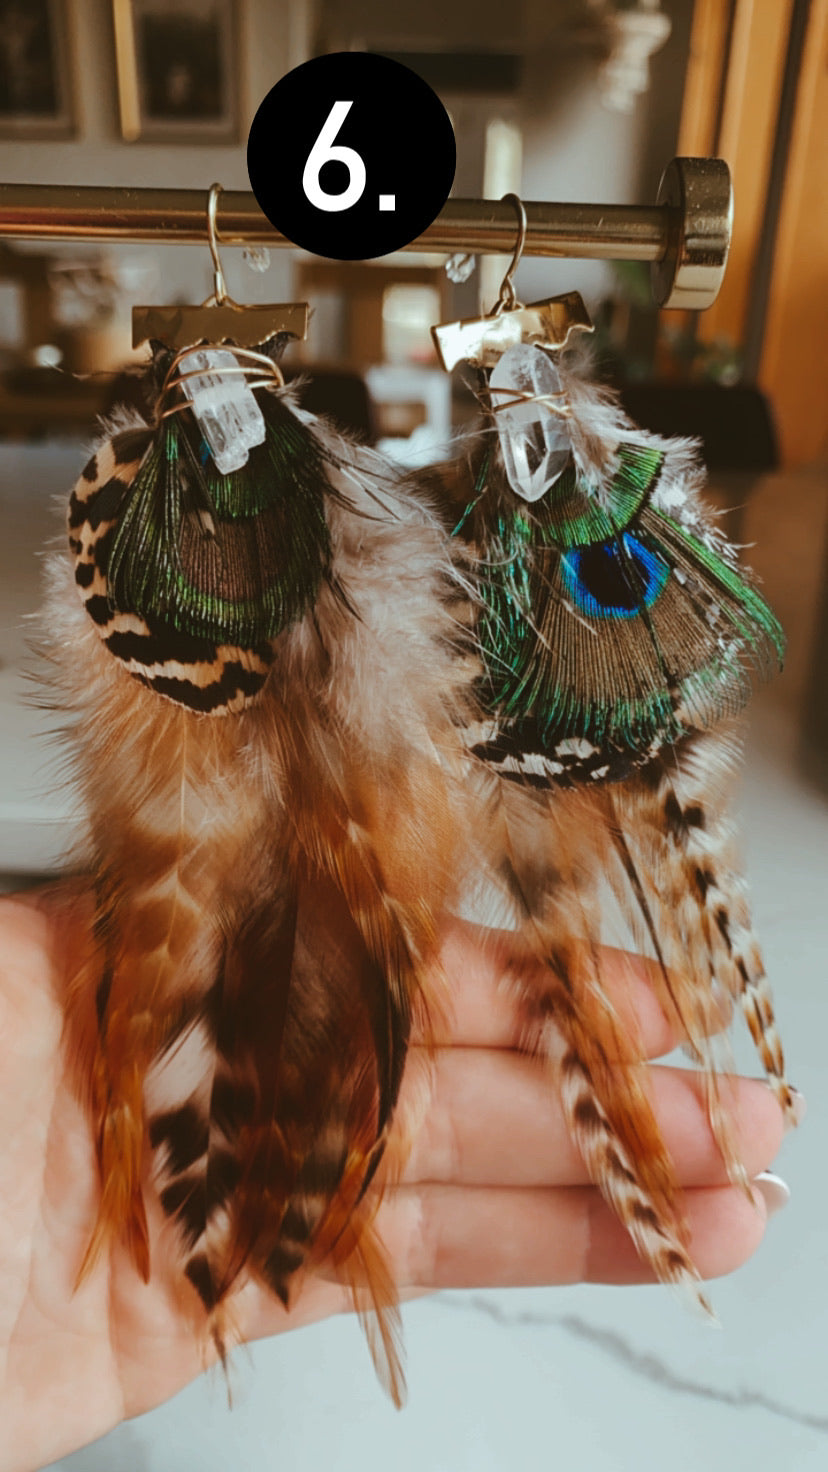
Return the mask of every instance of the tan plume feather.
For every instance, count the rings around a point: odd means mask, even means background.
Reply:
[[[232,1293],[252,1275],[289,1306],[305,1274],[330,1258],[379,1320],[369,1336],[380,1374],[396,1401],[402,1396],[395,1289],[371,1225],[381,1189],[378,1172],[400,1085],[413,1017],[434,1006],[427,983],[442,917],[462,882],[465,822],[460,717],[475,670],[456,661],[456,623],[445,592],[454,574],[442,531],[428,510],[396,485],[385,463],[299,410],[291,393],[261,395],[270,435],[254,466],[265,478],[222,482],[200,464],[185,424],[122,421],[96,448],[69,500],[70,566],[55,558],[45,623],[54,673],[52,702],[70,716],[68,739],[89,828],[82,859],[96,892],[95,953],[76,969],[71,1017],[98,1134],[102,1205],[84,1267],[116,1236],[125,1240],[142,1275],[151,1272],[144,1209],[149,1179],[178,1234],[182,1269],[204,1304],[209,1328],[222,1357],[233,1334]],[[304,507],[298,521],[287,521],[290,498]]]

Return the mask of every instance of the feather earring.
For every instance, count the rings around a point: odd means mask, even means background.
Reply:
[[[659,1278],[685,1287],[705,1304],[688,1248],[674,1172],[644,1090],[635,1040],[625,1036],[601,987],[597,958],[607,884],[615,891],[635,941],[655,958],[661,1000],[705,1070],[711,1123],[733,1179],[748,1188],[717,1083],[722,1006],[729,997],[740,1002],[772,1086],[789,1118],[794,1114],[771,1002],[723,807],[722,787],[739,754],[733,720],[749,694],[752,674],[765,674],[782,659],[782,629],[696,498],[703,479],[692,443],[661,440],[632,426],[610,395],[586,384],[571,369],[565,351],[572,335],[590,326],[577,294],[523,308],[511,286],[521,239],[492,317],[433,329],[445,368],[465,359],[477,369],[485,420],[466,463],[448,467],[439,475],[454,527],[477,585],[477,638],[484,667],[476,722],[467,733],[477,791],[474,807],[487,815],[492,875],[508,895],[516,927],[530,956],[543,962],[545,984],[516,982],[531,1046],[554,1061],[568,1122],[591,1174]]]
[[[172,323],[143,308],[138,330],[166,330],[173,343],[154,342],[151,371],[157,399],[151,422],[116,421],[100,442],[69,499],[70,564],[56,560],[46,615],[58,705],[73,717],[69,738],[90,829],[87,862],[96,895],[95,955],[77,974],[72,1010],[98,1143],[102,1190],[98,1219],[81,1275],[111,1238],[123,1237],[145,1279],[151,1270],[144,1192],[147,1159],[166,1214],[177,1224],[183,1272],[196,1289],[220,1354],[232,1335],[232,1290],[252,1275],[288,1304],[306,1270],[329,1258],[378,1315],[368,1338],[380,1373],[395,1401],[402,1397],[394,1290],[372,1227],[377,1175],[398,1093],[412,1021],[435,1003],[424,985],[442,913],[460,879],[465,804],[454,776],[466,676],[451,653],[454,628],[442,595],[450,567],[443,532],[419,501],[396,487],[384,462],[302,411],[282,384],[276,360],[295,323],[295,310],[271,309],[281,330],[253,347],[239,339],[261,330],[261,308],[251,329],[217,289],[218,304]]]

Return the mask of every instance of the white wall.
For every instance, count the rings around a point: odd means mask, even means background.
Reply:
[[[523,0],[426,0],[322,0],[321,15],[326,42],[331,47],[365,44],[373,48],[424,50],[437,48],[454,51],[520,50]],[[560,8],[560,0],[547,0],[547,9],[554,11]]]
[[[651,59],[651,86],[630,115],[610,111],[602,104],[597,85],[597,59],[587,51],[563,43],[560,26],[584,14],[586,7],[575,0],[524,0],[526,56],[522,102],[525,135],[523,190],[525,199],[630,204],[655,204],[658,179],[675,152],[689,42],[693,0],[662,0],[662,7],[672,20],[672,33],[664,48]],[[528,301],[574,288],[591,301],[612,290],[613,266],[604,262],[526,261],[518,278],[519,290]]]
[[[167,143],[124,143],[119,133],[111,0],[67,0],[71,68],[78,123],[77,138],[68,141],[0,142],[0,180],[10,182],[205,188],[217,180],[229,189],[249,189],[246,161],[246,138],[253,115],[260,101],[284,73],[308,57],[311,9],[305,0],[243,0],[240,45],[242,96],[240,141],[233,145],[174,145]],[[209,255],[195,246],[150,247],[160,264],[166,297],[195,300],[206,295],[211,281]],[[273,252],[273,263],[266,275],[258,276],[240,265],[241,251],[227,251],[226,262],[229,292],[247,300],[282,300],[291,295],[291,252]]]

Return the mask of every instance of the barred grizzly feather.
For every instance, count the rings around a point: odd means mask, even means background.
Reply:
[[[638,1251],[660,1280],[688,1291],[706,1310],[708,1306],[690,1255],[677,1179],[652,1109],[637,1039],[624,1030],[602,983],[599,947],[604,935],[602,910],[606,899],[605,873],[613,863],[612,830],[605,822],[593,788],[562,789],[553,796],[531,785],[524,786],[485,769],[476,772],[475,807],[483,816],[489,832],[492,880],[507,899],[521,945],[508,982],[523,1023],[523,1047],[549,1063],[569,1126],[590,1175],[633,1238]]]
[[[183,1270],[201,1297],[214,1338],[223,1354],[228,1295],[251,1274],[288,1304],[306,1270],[326,1257],[337,1263],[364,1310],[366,1292],[381,1322],[368,1336],[382,1377],[396,1401],[403,1394],[395,1327],[396,1297],[371,1227],[381,1159],[398,1092],[413,1017],[436,1005],[422,978],[435,952],[437,927],[463,876],[465,807],[457,777],[466,671],[453,652],[456,633],[443,596],[448,564],[443,533],[417,500],[392,486],[383,462],[299,411],[288,393],[260,395],[273,434],[313,440],[323,474],[324,538],[316,586],[304,612],[296,603],[269,637],[230,644],[219,625],[190,634],[170,601],[134,612],[108,582],[113,540],[158,429],[132,421],[100,442],[70,498],[70,563],[54,558],[44,623],[54,674],[53,702],[71,718],[66,732],[89,825],[85,863],[95,884],[95,963],[78,971],[72,1015],[98,1135],[103,1194],[87,1265],[114,1235],[125,1239],[142,1274],[151,1271],[143,1197],[146,1152],[165,1212],[178,1224]],[[94,986],[97,1024],[83,1031]],[[290,496],[290,484],[272,483],[270,497]],[[195,578],[185,552],[180,577]]]
[[[486,827],[491,876],[534,965],[515,969],[512,984],[525,1022],[526,1047],[551,1060],[571,1130],[593,1178],[660,1280],[681,1285],[706,1306],[688,1248],[677,1182],[643,1085],[636,1039],[624,1036],[601,983],[596,946],[608,938],[607,913],[613,890],[626,930],[610,937],[655,957],[661,1002],[704,1070],[712,1127],[733,1180],[747,1187],[718,1075],[730,1056],[719,1035],[725,998],[739,1000],[772,1086],[790,1119],[794,1113],[771,1001],[734,851],[725,793],[737,749],[733,719],[748,698],[753,676],[766,674],[782,656],[782,631],[698,496],[704,477],[692,442],[663,440],[631,425],[610,394],[590,385],[555,354],[569,416],[571,460],[541,498],[529,504],[509,485],[493,412],[470,442],[467,457],[431,472],[431,494],[442,494],[446,520],[477,591],[476,631],[485,673],[478,683],[478,718],[466,728],[467,747],[475,762],[471,805]]]

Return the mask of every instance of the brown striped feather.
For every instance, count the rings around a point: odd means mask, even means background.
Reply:
[[[340,465],[329,513],[334,559],[313,613],[263,648],[237,650],[213,646],[111,608],[106,581],[107,543],[121,499],[147,448],[146,429],[138,425],[99,447],[72,494],[69,517],[73,570],[56,560],[46,618],[54,667],[54,703],[75,718],[74,767],[91,830],[82,862],[96,880],[98,916],[95,951],[77,970],[71,1013],[100,1131],[102,1206],[86,1265],[113,1235],[126,1237],[142,1273],[149,1270],[141,1188],[147,1142],[160,1199],[180,1235],[182,1267],[204,1303],[220,1351],[232,1331],[232,1290],[253,1273],[289,1304],[303,1274],[329,1259],[378,1318],[371,1346],[381,1375],[396,1400],[402,1395],[395,1290],[370,1226],[380,1191],[375,1176],[392,1118],[413,1016],[439,1005],[423,974],[433,961],[441,916],[460,890],[467,830],[458,721],[477,665],[457,660],[457,625],[445,592],[451,577],[442,531],[412,498],[395,494],[370,455],[331,437]]]

